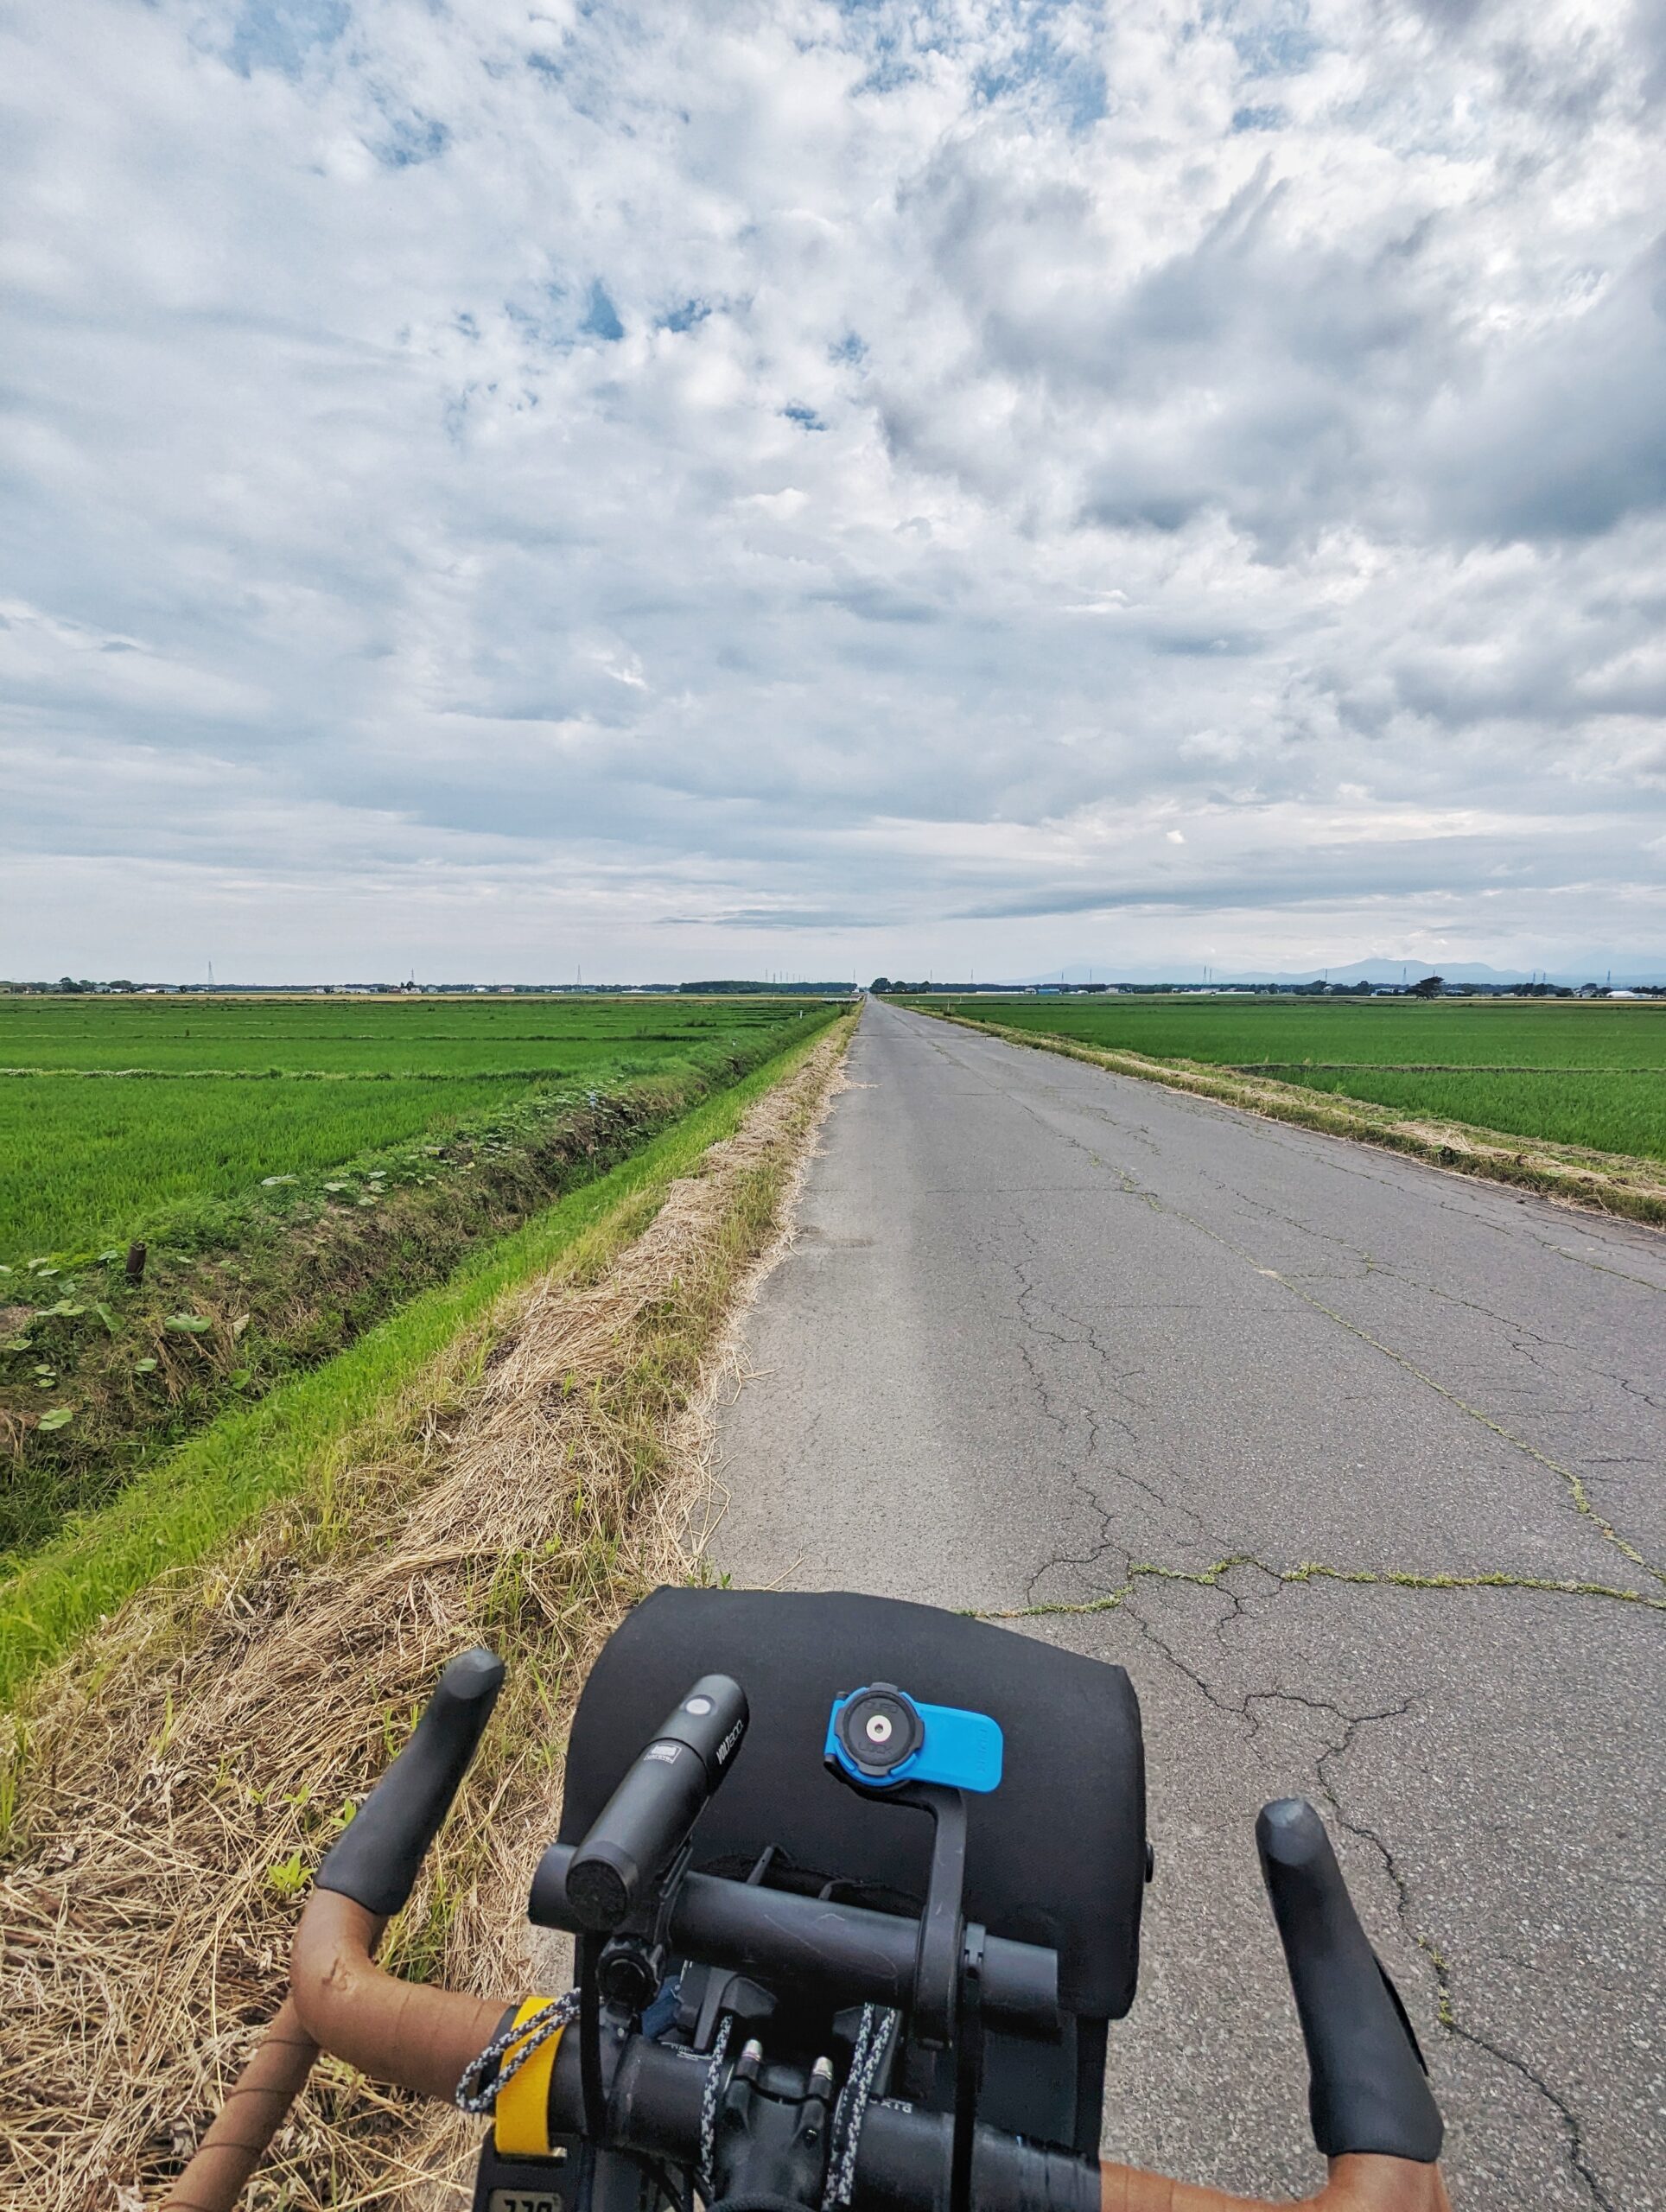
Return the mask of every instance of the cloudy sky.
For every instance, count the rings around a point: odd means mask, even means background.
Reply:
[[[1659,0],[11,0],[0,42],[0,974],[284,976],[659,977],[1273,966],[1390,957],[1666,969],[1666,22]]]

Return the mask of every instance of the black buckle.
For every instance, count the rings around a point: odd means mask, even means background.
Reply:
[[[476,2171],[473,2212],[573,2212],[576,2163],[564,2144],[546,2158],[506,2156],[498,2151],[493,2130],[484,2139]]]

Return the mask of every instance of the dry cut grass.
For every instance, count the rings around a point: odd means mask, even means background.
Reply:
[[[376,1463],[358,1466],[330,1504],[277,1516],[193,1592],[138,1600],[37,1694],[14,1765],[10,1869],[0,1886],[12,2110],[0,2159],[0,2203],[29,2212],[134,2212],[162,2194],[280,1997],[289,1937],[309,1867],[399,1742],[445,1660],[474,1641],[489,1641],[509,1662],[509,1680],[480,1760],[384,1956],[394,1967],[507,1996],[537,1982],[523,1916],[530,1871],[553,1828],[566,1724],[583,1672],[621,1611],[657,1580],[689,1571],[678,1542],[699,1478],[700,1411],[737,1298],[777,1235],[786,1195],[836,1077],[843,1027],[820,1043],[669,1196],[645,1231],[590,1281],[557,1274],[536,1286],[474,1385],[431,1407]],[[467,2202],[467,2157],[479,2127],[411,2105],[324,2061],[247,2201],[270,2209]]]

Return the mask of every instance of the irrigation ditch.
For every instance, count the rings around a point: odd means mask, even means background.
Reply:
[[[0,1281],[0,1566],[48,1540],[67,1516],[92,1511],[118,1495],[137,1470],[235,1405],[252,1403],[293,1376],[329,1360],[423,1289],[446,1280],[471,1251],[525,1224],[563,1193],[601,1177],[684,1114],[779,1052],[783,1036],[770,1033],[699,1048],[649,1074],[582,1086],[536,1084],[490,1111],[307,1175],[276,1175],[241,1198],[179,1206],[147,1224],[137,1278],[129,1275],[127,1247],[41,1255]]]
[[[31,1686],[14,1716],[4,1770],[3,1981],[16,2095],[0,2160],[0,2205],[38,2212],[140,2212],[177,2172],[281,1994],[288,1938],[311,1866],[401,1740],[443,1661],[472,1641],[488,1641],[507,1661],[509,1680],[480,1760],[384,1955],[391,1967],[492,1993],[537,1986],[522,1912],[529,1872],[553,1821],[568,1716],[585,1669],[621,1611],[657,1580],[701,1572],[684,1538],[702,1491],[706,1398],[723,1360],[729,1324],[780,1236],[787,1202],[833,1090],[853,1023],[846,1018],[709,1101],[658,1141],[653,1172],[639,1172],[544,1271],[509,1285],[355,1433],[353,1447],[194,1567],[153,1581]],[[269,2211],[459,2202],[473,2131],[323,2061],[247,2201]]]

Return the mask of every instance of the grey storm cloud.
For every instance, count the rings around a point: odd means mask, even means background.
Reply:
[[[1009,1],[514,9],[422,0],[94,0],[13,16],[0,38],[9,366],[1,426],[0,717],[10,971],[332,972],[704,973],[728,966],[1031,969],[1058,957],[1217,951],[1280,965],[1447,942],[1503,966],[1599,944],[1659,957],[1666,836],[1666,50],[1657,11],[1575,0],[1139,0],[1121,8]]]

